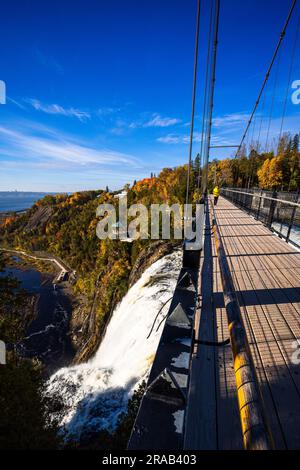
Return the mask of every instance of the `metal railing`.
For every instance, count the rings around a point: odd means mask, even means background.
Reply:
[[[255,189],[221,188],[221,195],[246,211],[256,219],[261,221],[271,230],[286,241],[300,248],[300,192],[295,193],[279,191],[270,191]]]

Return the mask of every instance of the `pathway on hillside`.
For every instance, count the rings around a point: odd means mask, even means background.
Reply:
[[[28,253],[22,250],[4,248],[0,248],[0,252],[1,251],[17,255],[22,256],[36,260],[54,263],[58,268],[59,272],[55,280],[57,282],[63,280],[66,273],[71,273],[74,277],[76,272],[71,269],[67,264],[57,257],[50,254],[49,253],[39,254]]]

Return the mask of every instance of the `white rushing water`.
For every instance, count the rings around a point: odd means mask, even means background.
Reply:
[[[139,280],[130,289],[119,305],[115,309],[104,338],[94,357],[86,363],[61,369],[50,378],[46,393],[62,399],[64,406],[60,421],[70,437],[77,440],[82,436],[104,429],[111,431],[115,430],[120,414],[126,410],[128,399],[141,381],[147,377],[158,345],[164,321],[157,332],[155,327],[149,339],[147,337],[156,316],[163,304],[172,296],[181,265],[181,251],[177,251],[157,261],[144,272]],[[155,325],[159,324],[168,311],[169,303],[160,312]]]
[[[295,244],[299,247],[300,247],[300,229],[298,226],[294,225],[291,230],[290,233],[289,240]],[[282,235],[287,237],[288,229],[288,225],[284,224],[281,224],[277,222],[273,222],[272,224],[272,228]],[[293,244],[291,245],[295,248],[295,246]],[[296,248],[297,250],[299,252],[299,248]]]

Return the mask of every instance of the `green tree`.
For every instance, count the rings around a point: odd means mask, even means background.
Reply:
[[[9,351],[6,358],[7,364],[0,366],[0,449],[49,449],[58,448],[59,440],[57,436],[57,424],[49,422],[49,405],[57,407],[58,403],[51,402],[44,397],[43,392],[44,383],[41,366],[36,362],[28,359],[21,358],[13,351]],[[10,277],[2,275],[0,279],[0,338],[7,344],[14,344],[24,336],[24,321],[23,317],[26,306],[26,294],[19,289],[18,281]],[[3,257],[0,253],[0,272],[5,266]]]

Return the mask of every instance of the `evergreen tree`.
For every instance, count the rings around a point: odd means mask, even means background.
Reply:
[[[293,138],[291,147],[294,152],[299,152],[299,134],[295,134],[294,138]]]

